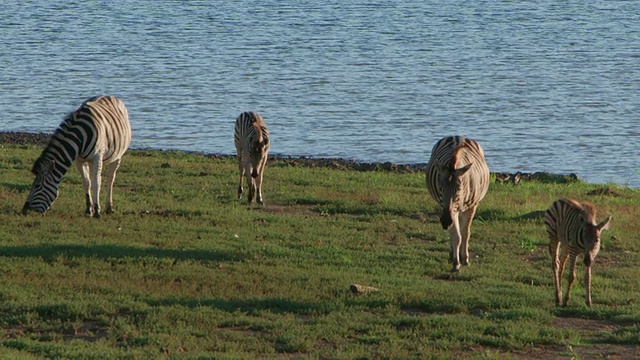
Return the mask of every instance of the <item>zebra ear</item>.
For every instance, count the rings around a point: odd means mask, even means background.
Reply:
[[[602,221],[596,226],[599,232],[600,231],[609,229],[610,221],[612,217],[610,216],[608,217]]]
[[[463,175],[469,170],[472,165],[472,163],[470,163],[460,168],[456,169],[455,170],[456,175],[459,177]]]

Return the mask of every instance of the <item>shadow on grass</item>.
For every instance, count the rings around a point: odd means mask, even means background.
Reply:
[[[341,302],[323,301],[313,302],[299,301],[283,298],[276,297],[274,298],[250,299],[239,300],[208,299],[201,300],[195,299],[186,299],[170,298],[151,300],[146,301],[151,306],[181,306],[189,308],[210,307],[229,312],[233,312],[240,311],[245,313],[252,314],[262,311],[267,310],[273,313],[290,313],[302,315],[308,315],[327,314],[338,310],[343,306]]]
[[[18,184],[10,183],[2,182],[4,183],[0,183],[1,188],[2,187],[13,191],[24,192],[30,191],[31,187],[31,183],[27,184]]]
[[[487,209],[480,211],[476,212],[475,219],[482,221],[506,221],[511,219],[511,217],[506,215],[506,213],[503,209],[494,208],[492,209]]]
[[[364,204],[356,205],[352,205],[341,203],[330,203],[317,206],[312,210],[321,215],[343,215],[362,216],[389,215],[413,218],[416,216],[413,210],[408,211],[405,209],[395,207],[380,205],[370,205]]]
[[[391,305],[392,300],[386,299],[356,296],[350,294],[343,298],[330,299],[314,301],[302,301],[281,297],[242,299],[193,299],[173,298],[151,299],[146,301],[148,305],[156,307],[159,306],[166,307],[180,306],[192,309],[200,307],[209,307],[232,313],[239,311],[248,314],[254,314],[265,310],[277,314],[293,314],[305,316],[316,315],[322,315],[352,309],[384,309]]]
[[[30,257],[42,258],[46,261],[52,261],[60,256],[79,258],[94,258],[106,260],[117,258],[166,258],[178,260],[217,261],[242,261],[247,257],[239,252],[224,252],[201,250],[185,250],[129,247],[128,246],[106,245],[89,246],[81,245],[50,245],[43,244],[36,246],[0,246],[0,256],[29,258]]]

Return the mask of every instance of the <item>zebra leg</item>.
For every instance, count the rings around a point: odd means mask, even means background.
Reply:
[[[569,281],[567,291],[565,295],[564,304],[562,305],[567,306],[570,299],[570,294],[571,290],[576,278],[576,259],[577,261],[576,255],[571,254],[570,256],[569,263],[570,261],[571,270],[569,274]]]
[[[561,302],[562,295],[561,286],[561,279],[562,273],[560,270],[559,247],[560,243],[552,239],[549,245],[549,250],[551,255],[552,261],[552,267],[554,274],[555,297],[556,301],[556,306],[560,306]]]
[[[262,158],[258,167],[257,177],[255,178],[256,184],[256,200],[259,205],[263,205],[263,200],[261,188],[262,188],[263,176],[267,158],[265,153],[265,155],[263,159]]]
[[[245,171],[241,156],[238,156],[239,170],[239,175],[240,173],[239,179],[239,183],[237,191],[238,197],[238,199],[241,199],[243,191],[243,180],[245,172]]]
[[[248,198],[247,200],[250,205],[255,195],[255,181],[253,177],[251,176],[252,172],[252,170],[251,169],[247,169],[245,173],[247,181],[247,186],[248,184],[249,190]]]
[[[102,158],[102,154],[99,154],[92,160],[91,165],[92,175],[93,179],[91,188],[94,201],[93,208],[93,218],[100,218],[101,216],[100,210],[101,212],[100,200],[99,198],[102,179],[101,178],[103,162]]]
[[[113,187],[115,180],[117,171],[121,163],[121,159],[117,159],[117,160],[109,164],[107,170],[107,182],[106,213],[111,215],[114,211],[113,206],[113,199],[112,195],[113,191]]]
[[[592,303],[591,298],[591,266],[586,266],[585,271],[585,278],[586,298],[586,303],[588,307],[591,307]]]
[[[568,247],[564,246],[562,246],[562,253],[560,256],[559,266],[558,283],[558,287],[557,304],[560,305],[561,303],[562,291],[562,287],[561,283],[568,257],[569,257],[569,252],[570,254]]]
[[[451,272],[458,272],[460,267],[460,253],[461,241],[460,226],[458,216],[458,214],[455,214],[452,219],[452,224],[449,229],[450,241],[450,262],[452,263],[452,267]]]
[[[460,214],[460,228],[461,238],[462,242],[460,252],[461,264],[466,266],[469,265],[469,258],[468,245],[470,237],[470,232],[471,224],[473,220],[477,207],[475,206],[471,208]]]
[[[89,174],[90,172],[89,167],[89,163],[78,160],[75,162],[78,169],[81,174],[82,178],[83,189],[85,196],[85,201],[86,205],[85,214],[88,215],[92,215],[92,210],[93,204],[91,194],[90,195],[91,179]]]

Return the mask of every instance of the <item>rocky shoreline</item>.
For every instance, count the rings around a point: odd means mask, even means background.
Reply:
[[[426,171],[426,163],[422,164],[396,164],[388,162],[377,162],[371,163],[342,159],[299,157],[284,156],[275,154],[270,156],[270,161],[280,162],[290,166],[317,167],[345,170],[366,171],[386,171],[400,173],[414,173]],[[497,182],[506,182],[516,185],[523,181],[532,181],[562,183],[569,183],[579,181],[578,177],[574,174],[565,175],[546,173],[548,172],[525,173],[519,172],[509,173],[500,172],[494,173]],[[12,144],[21,145],[44,146],[46,145],[51,134],[43,133],[11,132],[0,132],[0,144]],[[212,158],[219,158],[236,157],[232,155],[216,154],[201,154]],[[154,150],[163,151],[158,149],[152,149]]]

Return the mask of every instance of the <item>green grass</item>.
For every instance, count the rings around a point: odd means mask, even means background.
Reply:
[[[640,252],[637,190],[607,185],[614,190],[606,195],[586,195],[604,184],[526,182],[517,186],[493,183],[472,227],[471,264],[456,275],[449,274],[447,233],[439,226],[436,204],[428,197],[423,174],[363,172],[291,166],[283,162],[269,163],[265,175],[265,208],[250,207],[235,198],[238,178],[236,160],[181,153],[142,150],[126,153],[114,190],[115,214],[96,219],[85,217],[80,175],[73,167],[64,178],[58,199],[44,217],[37,214],[19,215],[33,179],[30,169],[41,148],[0,144],[0,353],[22,358],[348,358],[509,358],[545,354],[549,357],[589,355],[590,348],[604,349],[599,354],[622,354],[640,341],[640,307],[636,298],[640,290]],[[612,229],[603,234],[604,245],[593,267],[593,308],[585,307],[582,262],[570,306],[556,309],[553,300],[553,283],[545,231],[541,220],[523,216],[547,208],[555,199],[565,196],[596,203],[599,219],[613,214]],[[355,283],[376,287],[380,291],[357,295],[348,290]]]

